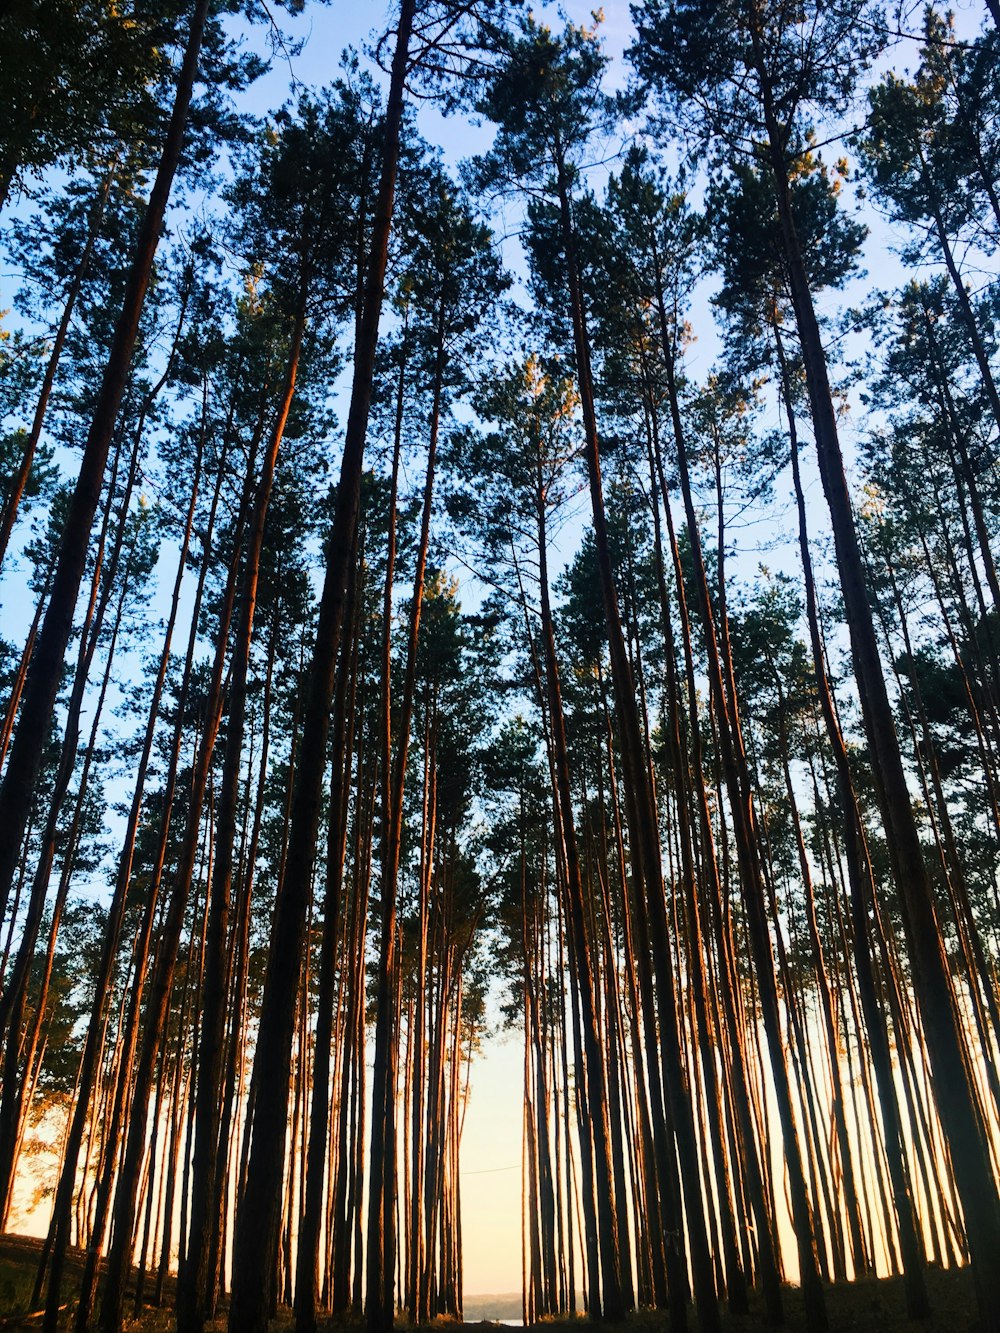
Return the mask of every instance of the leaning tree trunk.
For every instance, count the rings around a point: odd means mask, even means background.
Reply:
[[[20,1030],[29,974],[55,856],[59,820],[76,762],[81,714],[91,668],[117,578],[125,541],[129,507],[139,472],[145,424],[154,402],[169,378],[186,315],[187,293],[185,289],[173,343],[165,370],[143,399],[134,432],[127,478],[118,502],[118,517],[111,546],[107,549],[121,448],[116,451],[92,577],[90,599],[80,635],[80,645],[74,681],[68,705],[60,761],[15,965],[0,998],[0,1032],[7,1031],[2,1100],[0,1104],[0,1197],[5,1218],[16,1165],[16,1123],[24,1084],[17,1072],[21,1034]],[[134,544],[130,549],[119,595],[117,616],[94,720],[95,729],[102,708],[129,583]],[[77,801],[79,807],[85,798],[87,777],[82,776]],[[62,905],[55,909],[53,924],[53,947]],[[94,745],[89,746],[84,770],[89,773]],[[74,846],[70,839],[65,855],[71,860]]]
[[[205,714],[189,788],[187,820],[162,923],[141,1024],[137,1023],[141,979],[137,976],[130,1020],[136,1025],[129,1041],[132,1049],[140,1041],[123,1152],[114,1194],[112,1239],[108,1254],[100,1318],[102,1333],[119,1333],[126,1284],[131,1264],[131,1243],[140,1171],[146,1137],[148,1103],[160,1049],[164,1037],[184,917],[196,869],[202,818],[213,755],[224,703],[224,673],[247,513],[250,507],[253,465],[251,460],[240,497],[233,549],[218,618],[217,640],[205,705]],[[83,1333],[97,1278],[92,1254],[77,1314],[79,1332]],[[107,1201],[110,1178],[106,1175],[103,1193]],[[123,1084],[115,1095],[118,1105],[122,1100]]]
[[[776,113],[772,104],[764,70],[760,68],[766,127],[789,283],[801,345],[822,485],[828,502],[863,716],[879,780],[876,785],[896,880],[905,908],[903,913],[914,986],[926,1036],[935,1095],[951,1153],[956,1185],[961,1200],[981,1319],[986,1333],[1000,1329],[1000,1303],[995,1278],[1000,1269],[1000,1202],[987,1139],[987,1131],[974,1100],[967,1053],[954,1002],[941,933],[879,655],[863,563],[844,468],[822,339],[798,236]]]
[[[62,869],[52,907],[48,946],[35,1005],[35,1014],[30,1033],[20,1033],[26,1004],[30,965],[33,960],[37,928],[26,926],[22,943],[28,945],[24,982],[18,989],[7,1017],[7,1044],[4,1063],[3,1094],[0,1104],[0,1186],[5,1228],[17,1168],[25,1104],[29,1105],[35,1057],[45,1016],[59,930],[71,883],[92,766],[127,596],[130,590],[131,557],[125,568],[99,692],[94,705],[90,734],[84,755],[72,817],[66,834]],[[55,855],[55,823],[53,819],[51,838],[47,837],[36,876],[48,884]],[[99,626],[94,623],[92,639],[99,635]],[[14,986],[17,967],[10,981]]]
[[[117,168],[117,161],[105,177],[90,217],[85,245],[66,293],[61,317],[54,336],[31,424],[23,446],[21,462],[10,483],[0,518],[0,568],[3,563],[22,497],[30,475],[36,449],[40,439],[61,356],[77,301],[88,270]]]
[[[48,606],[36,644],[24,694],[19,721],[0,791],[0,917],[6,908],[55,702],[86,558],[92,524],[100,498],[103,475],[125,387],[172,183],[180,160],[210,0],[194,1],[173,107],[154,184],[144,214],[119,316],[67,517]]]
[[[609,644],[617,719],[620,726],[627,816],[633,847],[633,871],[651,906],[654,961],[658,976],[661,1025],[661,1054],[685,1201],[694,1289],[699,1322],[704,1333],[716,1333],[720,1319],[700,1176],[693,1106],[683,1064],[673,970],[666,932],[663,874],[654,799],[645,760],[633,675],[624,641],[607,530],[590,354],[567,179],[560,148],[558,189],[560,214],[572,314],[577,377],[583,413],[587,464],[600,583]]]
[[[920,147],[921,175],[943,259],[954,289],[962,318],[982,380],[984,389],[996,425],[1000,429],[1000,392],[993,374],[986,346],[978,325],[970,297],[955,258],[954,251],[947,233],[942,210],[938,198],[938,191],[931,179],[923,153]]]
[[[205,431],[199,434],[195,471],[162,651],[155,681],[126,829],[107,920],[82,1056],[74,1109],[68,1132],[53,1206],[52,1229],[53,1250],[45,1317],[46,1333],[53,1329],[58,1318],[62,1270],[67,1247],[80,1148],[89,1115],[91,1097],[103,1046],[104,1015],[110,992],[114,964],[120,940],[136,841],[163,690],[170,661],[170,649],[177,617],[182,583],[198,497]],[[196,617],[207,568],[207,544],[195,603]],[[215,498],[217,503],[223,473],[220,467]],[[189,648],[189,658],[193,654],[194,631]],[[40,1267],[35,1298],[43,1275]]]

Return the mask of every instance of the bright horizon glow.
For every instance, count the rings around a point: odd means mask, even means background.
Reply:
[[[463,1287],[466,1296],[521,1292],[521,1167],[523,1087],[523,1036],[516,1030],[488,1039],[472,1062],[469,1099],[460,1148],[463,1261]]]

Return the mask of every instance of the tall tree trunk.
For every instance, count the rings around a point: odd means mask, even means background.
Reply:
[[[5,1228],[17,1165],[26,1093],[31,1082],[35,1056],[45,1015],[59,929],[72,878],[91,769],[95,755],[99,731],[127,595],[130,590],[130,556],[123,577],[110,641],[83,761],[73,813],[67,833],[62,868],[52,909],[48,946],[35,1005],[35,1017],[26,1043],[21,1033],[37,925],[25,923],[21,949],[25,951],[25,973],[19,985],[16,965],[10,984],[15,993],[7,1018],[7,1042],[5,1056],[2,1099],[0,1103],[0,1186]],[[55,856],[55,821],[53,817],[35,879],[48,882]],[[100,627],[95,622],[91,637],[96,641]]]
[[[0,568],[3,562],[40,438],[59,363],[77,301],[89,268],[94,246],[98,237],[111,187],[118,169],[117,159],[105,176],[90,215],[85,245],[64,298],[63,311],[52,343],[31,425],[24,441],[21,463],[10,482],[0,517]]]
[[[178,611],[182,581],[193,525],[200,482],[206,429],[207,384],[203,388],[203,414],[198,439],[193,483],[165,635],[153,691],[133,795],[109,910],[84,1045],[74,1109],[71,1118],[54,1202],[50,1234],[54,1241],[46,1305],[45,1332],[52,1333],[58,1318],[62,1271],[67,1247],[80,1150],[89,1116],[91,1099],[103,1048],[105,1016],[110,994],[114,964],[119,946],[139,824],[164,685],[170,661],[170,649]],[[208,538],[212,531],[223,479],[223,468],[220,464],[208,523],[184,678],[186,682],[190,675],[197,629],[197,615],[208,570]],[[44,1258],[35,1287],[37,1296],[44,1273]],[[175,755],[180,742],[180,722],[175,730]]]
[[[957,264],[938,198],[938,187],[932,182],[921,147],[917,149],[920,156],[924,188],[942,255],[956,294],[961,315],[983,383],[983,387],[996,425],[1000,429],[1000,391],[994,378],[986,347],[978,325],[969,294]]]
[[[926,867],[881,664],[844,467],[822,341],[797,232],[778,124],[759,57],[769,151],[792,301],[801,344],[821,478],[829,508],[863,716],[879,780],[876,784],[897,885],[900,891],[914,986],[927,1039],[935,1095],[951,1150],[955,1179],[962,1203],[980,1313],[985,1333],[1000,1330],[1000,1305],[993,1276],[1000,1270],[1000,1201],[987,1142],[987,1134],[974,1100],[963,1035],[959,1029],[933,894]]]
[[[306,293],[303,289],[294,319],[283,391],[260,475],[247,541],[240,611],[230,661],[229,705],[220,790],[217,801],[217,821],[213,876],[208,907],[205,976],[201,1005],[201,1045],[195,1092],[194,1149],[191,1170],[191,1232],[178,1290],[178,1333],[201,1333],[207,1311],[212,1202],[219,1159],[220,1094],[225,1033],[227,958],[242,754],[246,719],[247,681],[263,541],[276,464],[294,394],[306,322]]]
[[[134,1030],[129,1043],[139,1051],[125,1136],[124,1152],[114,1194],[112,1239],[108,1254],[100,1318],[102,1333],[119,1333],[126,1284],[131,1261],[130,1239],[134,1220],[139,1167],[145,1146],[147,1109],[155,1068],[165,1030],[184,918],[197,865],[203,811],[214,751],[224,704],[224,670],[238,582],[240,560],[253,487],[253,448],[236,515],[236,533],[218,618],[215,650],[189,792],[187,820],[165,909],[139,1034],[139,1002],[141,977],[137,976],[134,1003],[129,1017]],[[79,1333],[84,1333],[97,1272],[91,1270],[78,1307]]]
[[[666,583],[657,482],[658,433],[651,403],[647,399],[648,447],[657,581],[666,654],[666,740],[674,780],[677,833],[680,846],[694,1006],[704,1083],[709,1104],[709,1120],[725,1256],[726,1285],[730,1309],[736,1313],[747,1311],[746,1276],[741,1266],[731,1208],[731,1194],[723,1133],[723,1119],[709,1006],[699,899],[701,887],[696,880],[686,739],[679,683],[677,677],[677,654]],[[780,1296],[776,1308],[780,1315]],[[768,1245],[766,1234],[761,1243]]]
[[[346,855],[353,746],[357,667],[357,577],[347,610],[347,632],[342,650],[334,709],[333,753],[331,762],[330,839],[318,984],[317,1013],[306,1184],[302,1216],[299,1228],[295,1288],[296,1333],[315,1333],[318,1296],[318,1267],[324,1174],[329,1156],[330,1077],[334,990],[336,978],[336,953],[340,938],[344,865]]]
[[[0,791],[0,917],[6,908],[54,706],[88,548],[92,524],[100,498],[104,472],[138,334],[138,328],[173,180],[180,159],[210,1],[194,0],[171,115],[154,183],[144,214],[118,320],[60,544],[59,556],[48,604],[28,674],[18,725]]]
[[[393,1031],[392,982],[395,975],[396,901],[402,831],[404,788],[416,684],[417,656],[431,520],[437,446],[441,416],[445,354],[445,305],[442,297],[439,313],[429,440],[422,513],[406,651],[403,686],[394,751],[391,735],[389,625],[385,625],[383,778],[384,782],[381,864],[381,935],[376,991],[375,1053],[373,1067],[367,1277],[367,1320],[369,1333],[385,1333],[391,1329],[395,1311],[396,1232],[393,1203],[396,1191],[396,1154],[395,1095],[396,1038]],[[386,615],[391,611],[391,589],[387,580]]]
[[[577,973],[586,1071],[586,1115],[592,1124],[595,1183],[599,1240],[600,1286],[595,1273],[591,1275],[591,1316],[618,1319],[624,1315],[617,1230],[618,1224],[614,1191],[608,1116],[607,1076],[604,1051],[595,1006],[595,980],[586,921],[582,877],[574,817],[567,742],[548,582],[544,486],[541,474],[541,455],[538,449],[537,511],[540,604],[544,662],[543,679],[552,744],[556,805],[565,875],[567,919],[573,945],[571,959]],[[599,1292],[601,1305],[594,1307]]]
[[[116,453],[94,568],[89,605],[83,625],[75,677],[68,705],[61,756],[15,966],[0,998],[0,1029],[9,1029],[0,1117],[0,1200],[8,1203],[16,1164],[17,1125],[23,1084],[17,1073],[18,1051],[26,986],[56,850],[58,823],[76,762],[81,714],[90,672],[112,596],[119,583],[118,574],[124,548],[130,503],[140,470],[142,444],[149,411],[169,378],[185,321],[190,280],[184,286],[176,330],[165,369],[143,399],[133,437],[128,473],[120,497],[115,494],[120,453]],[[134,545],[129,550],[118,596],[118,607],[93,726],[93,734],[80,783],[74,825],[78,827],[100,717],[130,581]],[[53,912],[53,947],[72,869],[69,863],[61,898]],[[117,498],[118,520],[113,524],[112,507]],[[65,854],[72,862],[73,838]],[[114,530],[108,550],[108,532]]]
[[[260,1074],[246,1189],[237,1218],[234,1251],[234,1277],[229,1320],[230,1333],[265,1333],[270,1308],[270,1284],[277,1248],[288,1100],[291,1047],[306,908],[315,854],[335,669],[355,547],[362,471],[398,163],[408,53],[416,0],[402,0],[386,115],[382,167],[361,325],[356,348],[352,393],[308,692],[287,859],[275,912],[255,1065]]]
[[[702,1333],[716,1333],[720,1319],[699,1173],[694,1113],[683,1064],[674,980],[666,929],[664,888],[654,796],[650,785],[637,709],[635,684],[624,641],[607,531],[601,474],[600,451],[590,359],[590,346],[578,267],[568,182],[561,150],[557,144],[559,206],[572,314],[577,376],[584,423],[587,466],[602,599],[609,644],[617,718],[621,734],[627,816],[633,851],[633,875],[652,912],[654,962],[658,978],[661,1027],[661,1054],[684,1195],[697,1311]],[[605,1312],[613,1319],[621,1316],[617,1291],[614,1305]]]
[[[682,495],[692,549],[694,573],[707,657],[712,705],[718,721],[719,752],[733,822],[740,881],[768,1051],[781,1128],[804,1297],[811,1326],[820,1331],[827,1327],[825,1302],[820,1281],[812,1216],[783,1046],[779,1001],[767,918],[766,899],[752,791],[733,680],[732,664],[723,659],[705,567],[689,471],[686,435],[680,415],[676,378],[675,355],[662,288],[658,282],[656,294],[669,407],[676,448]]]
[[[47,563],[32,620],[5,705],[3,722],[0,726],[0,769],[5,761],[37,635],[47,600],[55,567],[55,555]],[[8,939],[0,972],[0,981],[3,976],[10,943]],[[11,913],[11,925],[18,912],[16,904]],[[31,828],[26,828],[24,842],[28,841]]]
[[[806,607],[817,689],[828,741],[834,757],[841,802],[850,891],[854,952],[860,998],[876,1077],[885,1136],[885,1147],[895,1206],[908,1312],[912,1318],[924,1317],[930,1308],[924,1273],[924,1252],[917,1230],[887,1027],[878,997],[871,949],[869,916],[876,898],[865,836],[851,774],[847,750],[835,710],[827,671],[807,528],[805,503],[798,456],[798,440],[786,358],[779,328],[773,327],[791,446],[791,463],[798,518],[798,536],[806,598]]]

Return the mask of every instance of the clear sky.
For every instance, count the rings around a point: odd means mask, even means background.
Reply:
[[[521,1150],[523,1090],[523,1046],[520,1032],[510,1032],[487,1043],[471,1069],[471,1093],[461,1143],[461,1183],[465,1294],[513,1292],[521,1288]]]

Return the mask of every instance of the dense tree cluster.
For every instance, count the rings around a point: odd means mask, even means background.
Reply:
[[[463,1311],[460,1142],[477,1050],[500,1018],[524,1033],[523,1261],[525,1322],[585,1310],[614,1321],[645,1305],[711,1333],[758,1290],[770,1324],[782,1323],[785,1279],[801,1282],[810,1329],[826,1328],[826,1283],[901,1273],[911,1317],[928,1312],[926,1265],[971,1265],[982,1331],[1000,1331],[1000,494],[1000,27],[992,0],[975,26],[928,5],[915,32],[871,0],[635,0],[626,69],[609,70],[600,27],[529,13],[513,0],[395,0],[365,54],[345,53],[335,79],[261,115],[246,106],[302,0],[272,11],[235,0],[19,0],[0,13],[0,244],[14,283],[0,329],[0,1208],[7,1231],[32,1207],[48,1226],[33,1296],[45,1326],[118,1332],[134,1310],[173,1299],[181,1333],[225,1315],[232,1333],[262,1333],[283,1304],[299,1330],[362,1311],[373,1333]],[[423,106],[485,126],[483,153],[450,162],[418,130]]]

